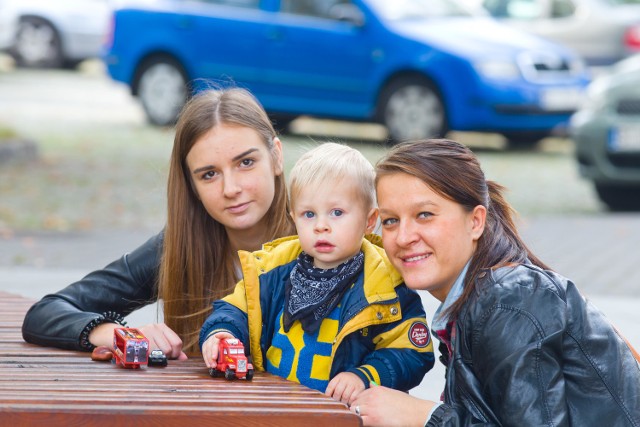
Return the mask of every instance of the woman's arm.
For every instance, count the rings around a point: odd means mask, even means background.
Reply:
[[[420,399],[404,392],[381,386],[375,386],[360,392],[351,404],[351,410],[357,413],[361,416],[365,426],[382,426],[423,427],[432,409],[436,403],[431,401]]]
[[[22,330],[24,340],[34,344],[76,350],[91,350],[96,343],[92,345],[89,340],[89,335],[95,326],[108,323],[114,325],[135,310],[155,301],[157,297],[156,286],[164,233],[160,233],[129,254],[124,255],[101,270],[94,271],[79,281],[72,284],[56,293],[47,295],[31,307],[24,319]]]
[[[567,327],[567,305],[560,294],[543,285],[529,286],[525,283],[517,283],[506,292],[498,290],[498,294],[485,293],[477,300],[471,302],[469,312],[462,315],[456,328],[454,358],[449,374],[455,376],[447,381],[446,401],[455,403],[449,407],[440,408],[444,422],[455,420],[454,425],[471,425],[476,422],[491,424],[524,426],[533,425],[568,425],[568,417],[562,361],[563,341]],[[503,285],[493,285],[498,289]]]

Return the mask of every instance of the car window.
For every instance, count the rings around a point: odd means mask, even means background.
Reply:
[[[230,6],[250,8],[259,8],[260,0],[200,0],[204,3],[215,4]]]
[[[563,18],[571,16],[575,13],[576,7],[572,0],[553,0],[551,4],[551,18]]]
[[[627,5],[636,5],[640,4],[640,0],[600,0],[604,3],[608,5],[614,6]]]
[[[343,4],[350,4],[351,0],[281,0],[281,12],[310,16],[328,19],[340,19],[331,10],[335,10],[335,6]]]
[[[397,20],[418,19],[457,16],[470,16],[471,12],[460,3],[450,0],[397,0],[393,1],[385,0],[371,0],[369,3],[377,12],[381,16],[388,20],[399,21]]]
[[[553,18],[565,18],[571,16],[575,13],[576,7],[574,0],[552,0],[548,2],[544,2],[539,0],[484,0],[484,6],[494,18],[495,17],[525,20],[537,19],[546,17]],[[549,10],[544,9],[548,5]]]
[[[528,19],[533,19],[541,17],[543,14],[543,9],[541,3],[537,0],[484,0],[484,6],[492,16],[503,18]]]

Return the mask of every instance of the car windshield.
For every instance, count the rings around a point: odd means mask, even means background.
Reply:
[[[640,0],[606,0],[604,3],[615,6],[622,5],[629,5],[633,4],[636,5],[640,5]]]
[[[470,16],[471,12],[462,5],[454,0],[397,0],[393,1],[385,0],[370,0],[369,3],[374,10],[385,19],[395,21],[431,18],[459,16]]]

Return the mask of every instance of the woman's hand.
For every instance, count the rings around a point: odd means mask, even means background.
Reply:
[[[188,357],[182,350],[182,341],[178,335],[164,323],[156,323],[143,326],[138,328],[149,341],[149,351],[159,349],[170,359],[186,360]],[[113,347],[113,339],[114,329],[121,327],[120,325],[113,323],[102,323],[92,330],[89,336],[89,341],[96,346],[102,346]]]
[[[164,323],[156,323],[143,326],[138,328],[149,341],[149,350],[152,351],[159,348],[169,359],[185,360],[189,357],[182,351],[182,340],[177,334]]]
[[[332,397],[336,400],[349,404],[357,395],[365,389],[365,386],[362,380],[356,375],[350,372],[342,372],[335,376],[329,383],[325,392],[326,395]]]
[[[357,396],[351,403],[350,409],[361,416],[364,426],[424,426],[427,420],[428,415],[435,403],[430,401],[420,399],[403,392],[381,386],[374,386],[361,392]]]
[[[206,339],[202,346],[202,355],[207,368],[214,368],[217,366],[217,362],[219,345],[220,340],[228,338],[235,338],[233,335],[227,332],[217,332]]]

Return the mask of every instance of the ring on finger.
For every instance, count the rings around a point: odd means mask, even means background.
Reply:
[[[359,405],[356,405],[354,410],[356,414],[356,415],[360,416],[361,415],[360,410],[360,409]]]

